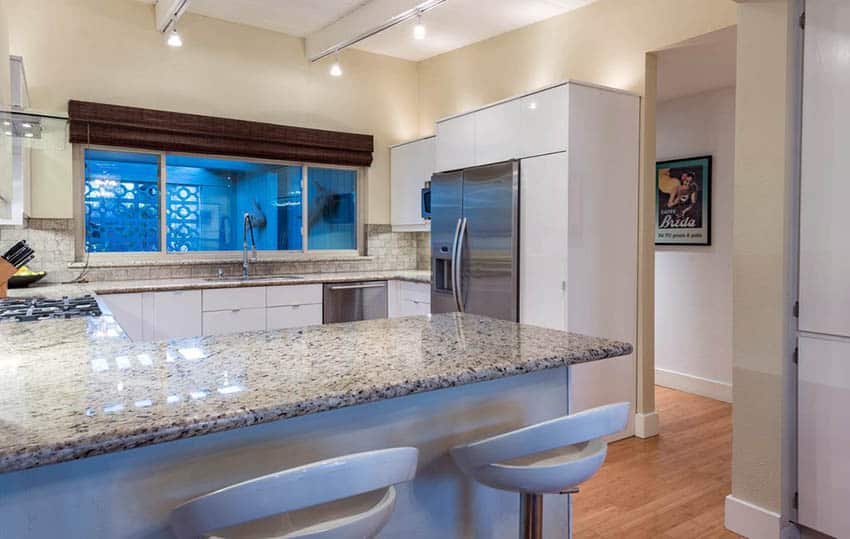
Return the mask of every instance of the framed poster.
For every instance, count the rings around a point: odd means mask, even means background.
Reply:
[[[701,156],[690,158],[656,162],[656,245],[710,245],[711,237],[711,192],[712,156]]]

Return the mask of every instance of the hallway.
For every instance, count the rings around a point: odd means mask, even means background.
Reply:
[[[732,538],[739,537],[723,528],[724,498],[731,490],[731,404],[656,386],[656,404],[661,423],[659,436],[646,440],[632,438],[610,445],[606,462],[601,471],[583,486],[580,493],[574,497],[575,539],[621,538]]]

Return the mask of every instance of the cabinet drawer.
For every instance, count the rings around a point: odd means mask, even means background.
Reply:
[[[267,309],[267,328],[270,330],[300,327],[312,325],[321,325],[323,320],[323,308],[322,304],[307,304],[303,305],[296,305],[271,307]]]
[[[294,285],[266,287],[266,305],[270,307],[299,305],[318,304],[322,303],[322,284],[311,284],[309,285]]]
[[[212,311],[219,311],[235,309],[241,309],[264,308],[266,305],[266,294],[265,287],[247,287],[243,288],[235,288],[207,289],[203,291],[203,309],[205,312]]]
[[[203,329],[204,335],[220,335],[251,331],[266,330],[266,308],[251,308],[249,309],[237,309],[208,312],[203,313]]]
[[[399,281],[399,294],[400,300],[413,302],[430,304],[430,284]]]
[[[143,310],[147,332],[146,338],[150,338],[151,328],[153,340],[158,340],[179,338],[196,337],[202,334],[201,307],[202,298],[201,291],[195,290],[181,290],[179,291],[157,292],[152,294],[152,302],[143,300]],[[153,307],[153,319],[148,320],[146,305],[151,303]]]

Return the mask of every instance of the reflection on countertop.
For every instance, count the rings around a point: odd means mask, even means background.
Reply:
[[[158,342],[131,343],[109,313],[101,317],[0,324],[0,455],[0,473],[25,469],[364,403],[627,354],[632,351],[629,344],[463,314],[431,315]]]

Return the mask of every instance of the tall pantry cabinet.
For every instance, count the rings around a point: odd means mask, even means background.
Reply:
[[[798,481],[798,523],[835,537],[850,537],[850,460],[847,456],[850,445],[850,287],[850,218],[846,201],[850,199],[850,150],[850,102],[846,97],[850,90],[850,70],[846,67],[850,53],[850,4],[844,0],[820,0],[806,4],[803,98],[800,222],[798,373],[798,443],[797,447]]]
[[[437,122],[436,171],[445,171],[515,159],[520,159],[519,313],[523,323],[636,342],[637,284],[637,209],[639,174],[639,97],[621,91],[575,82],[567,82]],[[572,367],[572,412],[604,404],[625,401],[636,404],[636,361],[634,353],[626,357]],[[632,420],[622,436],[635,433]]]

